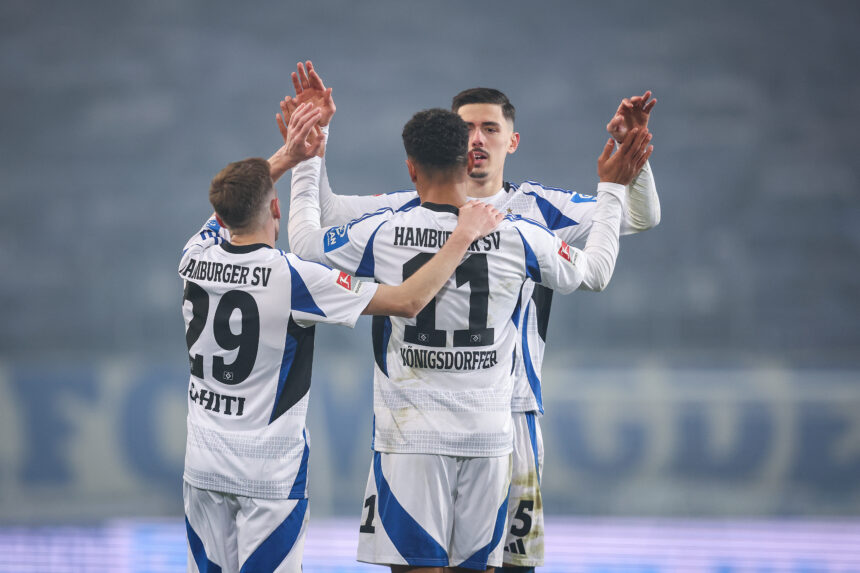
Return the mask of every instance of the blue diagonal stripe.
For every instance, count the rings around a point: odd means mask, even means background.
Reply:
[[[325,317],[325,314],[317,305],[298,271],[288,262],[288,264],[291,274],[291,305],[292,309]]]
[[[526,412],[525,415],[529,432],[529,436],[534,458],[534,462],[538,482],[540,485],[541,477],[538,455],[538,448],[536,430],[536,414],[533,412]]]
[[[541,272],[537,258],[533,250],[519,229],[517,229],[522,241],[524,248],[527,276],[535,282],[540,283],[541,281]]]
[[[378,498],[378,511],[382,525],[400,555],[412,566],[435,567],[448,565],[448,556],[446,551],[401,505],[392,493],[389,485],[383,475],[381,465],[381,456],[379,452],[374,452],[373,466]]]
[[[240,573],[271,573],[282,563],[292,549],[300,533],[307,508],[308,499],[300,499],[293,510],[287,517],[258,547],[248,558],[240,569]]]
[[[221,573],[221,567],[209,560],[204,547],[202,541],[190,524],[187,515],[185,519],[189,547],[195,562],[200,573]]]
[[[523,321],[522,336],[522,356],[524,367],[530,387],[535,396],[539,410],[543,412],[540,377],[537,374],[531,359],[530,349],[528,342],[528,327],[529,313],[532,305],[530,303],[525,306],[522,321]]]
[[[501,540],[505,530],[506,519],[509,495],[506,496],[498,511],[492,537],[489,543],[457,566],[460,567],[482,570],[486,570],[489,555],[495,548]],[[511,491],[509,487],[508,494]]]

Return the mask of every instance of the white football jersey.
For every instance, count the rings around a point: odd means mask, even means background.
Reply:
[[[511,404],[522,302],[520,296],[522,284],[529,280],[566,293],[579,287],[585,271],[579,261],[581,254],[539,223],[511,214],[490,234],[472,244],[460,265],[436,297],[413,319],[374,317],[373,338],[375,361],[374,390],[374,449],[381,452],[442,454],[456,456],[500,456],[512,451]],[[457,225],[457,208],[425,202],[417,206],[406,206],[397,211],[387,208],[325,231],[322,248],[323,261],[361,277],[372,277],[382,284],[400,284],[436,253]]]
[[[519,185],[508,183],[498,193],[482,200],[490,203],[504,214],[517,215],[540,222],[569,245],[583,246],[591,229],[597,197],[546,186],[530,180]],[[515,369],[515,381],[510,410],[515,412],[544,411],[541,388],[542,367],[548,323],[553,293],[551,289],[528,280],[522,285],[521,298],[524,303],[521,307],[522,319],[518,323],[517,349],[518,353]],[[323,224],[339,224],[380,208],[401,209],[420,204],[416,191],[399,191],[373,196],[332,196],[324,175],[321,182],[322,188],[338,203],[330,209],[339,220],[323,217]],[[650,168],[647,164],[634,183],[642,188],[637,191],[644,196],[654,186]],[[622,220],[620,234],[629,234],[639,230],[636,214],[627,212]]]
[[[184,480],[194,487],[252,497],[276,499],[305,499],[309,442],[305,422],[310,384],[315,322],[353,326],[377,289],[377,285],[359,282],[347,274],[262,244],[239,246],[229,244],[229,234],[213,218],[186,244],[178,269],[184,284],[183,310],[191,373],[188,392],[187,437]]]

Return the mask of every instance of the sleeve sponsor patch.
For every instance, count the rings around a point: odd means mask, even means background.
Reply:
[[[573,192],[571,197],[570,202],[575,203],[585,203],[596,202],[596,196],[583,195],[577,192]]]
[[[348,290],[352,290],[352,276],[344,272],[340,272],[340,273],[337,279],[337,284]]]
[[[558,255],[562,258],[576,266],[579,252],[575,248],[572,254],[571,249],[567,243],[562,240],[561,245],[558,251]]]
[[[329,252],[336,249],[349,242],[348,232],[349,226],[345,224],[339,227],[331,227],[326,233],[324,239],[324,251]]]
[[[571,262],[570,249],[569,245],[562,241],[561,246],[558,252],[560,256],[569,262]]]

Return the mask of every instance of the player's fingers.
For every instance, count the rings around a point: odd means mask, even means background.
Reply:
[[[635,170],[637,173],[643,168],[645,164],[648,160],[652,153],[654,148],[651,144],[645,151],[638,160],[635,165]]]
[[[298,128],[297,135],[304,140],[308,135],[313,127],[319,119],[321,115],[320,110],[316,109],[305,115],[304,116]]]
[[[657,98],[655,98],[651,100],[644,106],[643,110],[647,113],[651,113],[649,112],[653,109],[657,102]]]
[[[297,69],[300,82],[303,89],[308,89],[310,86],[306,71],[303,63],[299,62],[297,65]]]
[[[293,100],[288,98],[282,102],[281,109],[284,115],[285,119],[289,119],[289,118],[294,112],[298,104]]]
[[[643,153],[652,137],[652,135],[645,129],[641,129],[637,136],[635,143],[632,149],[631,148],[632,153],[631,157],[636,158]]]
[[[634,128],[626,138],[619,148],[619,152],[627,158],[629,159],[634,157],[635,153],[642,148],[644,138],[647,133],[647,129],[641,128]]]
[[[312,108],[311,104],[306,102],[298,106],[293,113],[290,119],[290,125],[291,129],[301,129],[301,125],[306,122],[309,113]]]
[[[325,90],[325,86],[321,78],[317,73],[311,61],[309,59],[306,64],[311,84],[315,89]]]
[[[651,97],[652,93],[650,90],[646,90],[641,97],[642,97],[643,101],[646,101]]]
[[[615,146],[614,138],[609,138],[600,156],[599,157],[599,161],[603,161],[607,160],[610,156]]]
[[[646,151],[648,147],[648,143],[652,140],[652,134],[648,133],[642,142],[641,146],[640,146],[633,150],[633,156],[634,163],[637,163],[641,157]]]
[[[298,76],[296,72],[291,72],[291,78],[296,96],[303,92]]]
[[[281,114],[276,114],[276,121],[280,132],[283,138],[286,138],[288,135],[288,131],[287,126],[282,117]]]

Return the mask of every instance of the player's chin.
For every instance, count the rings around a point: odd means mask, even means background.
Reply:
[[[481,179],[486,178],[489,174],[489,172],[484,170],[475,170],[473,169],[469,174],[470,177],[474,179]]]

